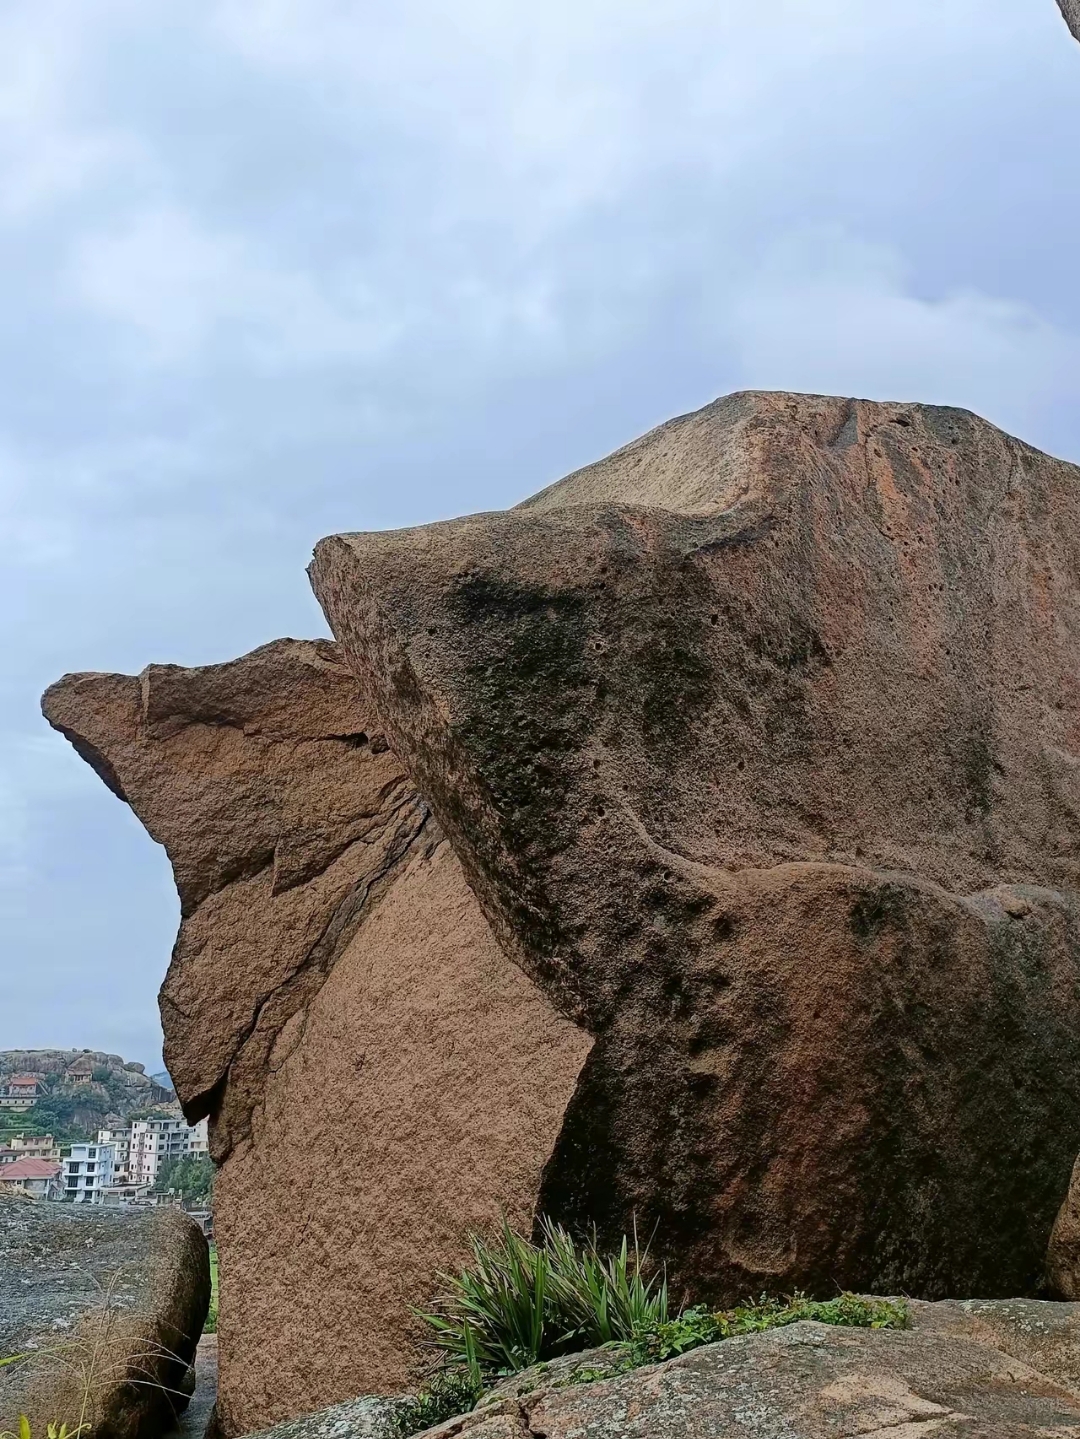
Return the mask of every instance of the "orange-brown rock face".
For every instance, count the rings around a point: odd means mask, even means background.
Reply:
[[[442,832],[357,698],[355,683],[332,643],[279,641],[231,663],[198,669],[151,665],[141,676],[70,675],[47,692],[44,711],[168,850],[182,902],[182,925],[161,997],[167,1062],[190,1119],[210,1112],[221,1276],[219,1420],[226,1434],[240,1434],[362,1392],[394,1391],[406,1385],[415,1366],[409,1307],[429,1299],[437,1270],[463,1260],[465,1230],[492,1225],[504,1209],[521,1224],[531,1223],[541,1179],[591,1042],[502,954]]]
[[[1076,1301],[1080,1296],[1080,1158],[1073,1169],[1068,1193],[1057,1216],[1051,1235],[1047,1257],[1047,1279],[1050,1290],[1061,1298]]]
[[[758,1287],[903,1291],[924,1297],[1021,1294],[1037,1287],[1080,1135],[1080,469],[1037,453],[963,411],[784,395],[740,395],[673,422],[512,510],[396,533],[342,536],[321,543],[312,572],[317,595],[392,744],[438,817],[506,953],[597,1038],[545,1176],[541,1204],[558,1218],[595,1220],[613,1237],[638,1216],[693,1294],[730,1300]]]

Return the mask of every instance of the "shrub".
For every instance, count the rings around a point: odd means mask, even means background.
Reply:
[[[578,1245],[562,1227],[544,1219],[538,1246],[521,1237],[504,1220],[499,1239],[492,1244],[475,1235],[471,1241],[473,1264],[457,1276],[440,1275],[447,1290],[435,1301],[432,1311],[421,1315],[433,1333],[432,1342],[447,1367],[464,1366],[476,1381],[516,1372],[541,1361],[615,1341],[629,1341],[667,1321],[667,1288],[662,1272],[648,1275],[648,1252],[624,1238],[618,1254],[604,1258],[594,1240]]]
[[[209,1246],[209,1254],[211,1285],[211,1298],[203,1330],[204,1333],[216,1333],[218,1321],[219,1291],[219,1274],[216,1244],[211,1242]]]
[[[384,1427],[384,1432],[392,1439],[405,1439],[471,1410],[481,1395],[481,1388],[467,1371],[446,1370],[436,1374],[419,1392],[416,1397],[402,1401]]]

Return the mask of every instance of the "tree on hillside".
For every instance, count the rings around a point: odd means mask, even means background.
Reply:
[[[161,1166],[154,1186],[155,1192],[164,1193],[172,1192],[180,1196],[185,1202],[200,1203],[209,1203],[212,1195],[213,1179],[213,1164],[206,1155],[181,1158],[164,1162]]]
[[[18,1116],[19,1123],[11,1127],[38,1133],[51,1133],[59,1143],[80,1142],[91,1137],[93,1132],[86,1124],[80,1122],[77,1114],[78,1104],[73,1097],[62,1095],[48,1095],[41,1099],[31,1108]]]

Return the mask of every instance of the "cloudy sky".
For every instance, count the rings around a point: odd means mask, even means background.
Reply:
[[[64,671],[225,660],[275,636],[325,632],[303,573],[313,542],[330,531],[405,525],[510,503],[666,418],[738,387],[785,388],[967,405],[1039,446],[1080,461],[1080,53],[1050,0],[557,0],[93,0],[3,0],[0,9],[0,573],[6,631],[0,698],[0,1046],[102,1046],[155,1066],[161,1052],[155,1000],[176,926],[176,905],[163,852],[38,716],[38,693]]]

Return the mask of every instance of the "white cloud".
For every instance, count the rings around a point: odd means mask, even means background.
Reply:
[[[122,0],[96,0],[92,7],[77,0],[8,0],[0,15],[0,222],[23,222],[56,203],[71,199],[117,168],[139,162],[139,145],[133,136],[106,122],[95,123],[79,112],[80,88],[85,76],[93,34],[107,31],[113,19],[124,11]]]
[[[48,840],[40,822],[42,806],[56,806],[79,796],[88,796],[96,792],[100,782],[87,765],[57,736],[43,729],[41,733],[0,732],[0,895],[7,891],[7,907],[18,899],[38,860],[37,847]]]
[[[871,243],[836,228],[810,228],[775,243],[735,292],[722,296],[715,316],[720,332],[734,342],[746,385],[958,405],[986,414],[1007,427],[1028,430],[1053,405],[1068,397],[1080,403],[1080,336],[1058,327],[1027,305],[965,289],[934,296],[916,293],[901,253],[889,244]]]
[[[0,442],[0,553],[8,564],[46,566],[61,562],[70,555],[74,544],[72,523],[62,508],[42,503],[50,497],[43,493],[35,467],[13,444]]]
[[[418,269],[419,256],[399,256],[394,246],[377,247],[367,259],[368,279],[359,264],[349,260],[321,268],[284,265],[250,236],[211,229],[183,209],[163,206],[141,210],[108,229],[89,232],[75,245],[66,279],[72,298],[112,326],[114,336],[139,366],[149,360],[161,366],[237,363],[256,373],[279,373],[319,366],[348,366],[357,371],[381,365],[391,355],[454,338],[460,359],[525,348],[558,349],[561,325],[554,286],[542,268],[500,278],[486,273],[479,257],[453,257],[445,265],[432,253],[427,273]]]
[[[372,359],[391,343],[399,326],[381,307],[375,294],[355,274],[339,273],[332,291],[322,287],[311,273],[279,267],[246,236],[214,231],[180,208],[156,207],[136,213],[111,229],[88,234],[77,244],[68,279],[79,299],[102,316],[138,334],[152,358],[162,363],[197,360],[209,345],[222,341],[237,346],[255,366],[272,370],[325,362]]]
[[[986,49],[1022,48],[1032,23],[1015,0],[911,0],[905,5],[881,5],[878,0],[775,0],[770,5],[693,0],[559,0],[528,6],[497,0],[408,0],[361,6],[340,0],[217,0],[211,11],[217,36],[256,69],[293,80],[300,103],[330,109],[342,126],[360,122],[400,144],[435,148],[440,158],[440,177],[425,203],[446,214],[494,215],[534,240],[557,229],[585,205],[604,204],[642,184],[654,169],[702,168],[716,177],[755,153],[777,158],[798,128],[828,110],[827,76],[881,70],[880,56],[890,56],[896,86],[944,53],[969,66]]]

